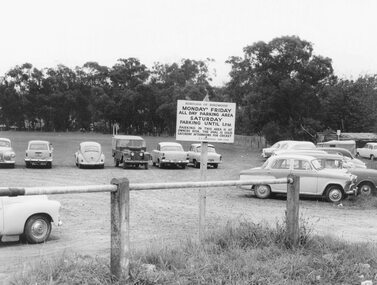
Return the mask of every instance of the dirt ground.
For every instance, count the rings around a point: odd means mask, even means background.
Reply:
[[[131,183],[152,182],[200,181],[200,170],[190,167],[186,169],[160,169],[152,166],[147,170],[114,168],[111,156],[111,135],[107,135],[60,133],[56,134],[40,133],[0,132],[0,136],[12,139],[17,156],[16,169],[0,169],[1,177],[0,186],[41,186],[88,185],[109,184],[113,177],[127,177]],[[49,242],[39,245],[29,245],[18,242],[0,243],[0,284],[13,273],[22,269],[30,262],[43,257],[69,252],[99,256],[110,256],[110,193],[97,193],[92,194],[50,195],[50,199],[58,200],[62,203],[61,216],[63,227],[54,227]],[[130,214],[131,232],[130,236],[132,250],[136,250],[157,244],[171,245],[189,237],[196,238],[198,229],[198,189],[175,189],[171,190],[136,191],[131,193],[131,210]],[[207,189],[207,204],[206,221],[208,231],[224,226],[229,221],[246,220],[256,222],[265,222],[273,225],[283,219],[287,201],[283,198],[261,200],[254,197],[250,192],[233,187],[218,187]],[[310,199],[302,199],[300,203],[300,214],[314,232],[320,235],[330,235],[351,242],[377,242],[377,234],[376,211],[338,207],[326,202]],[[236,180],[241,170],[261,165],[260,152],[233,145],[217,144],[217,151],[223,155],[224,163],[217,169],[208,169],[207,180]],[[52,169],[25,169],[23,158],[28,139],[49,139],[54,145],[54,164]],[[91,139],[102,144],[107,160],[104,169],[77,169],[74,165],[73,155],[79,142]],[[146,137],[149,151],[153,149],[157,142],[174,140],[166,137]],[[183,143],[186,150],[189,143]]]

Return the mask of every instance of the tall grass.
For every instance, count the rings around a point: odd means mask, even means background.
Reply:
[[[276,284],[359,284],[364,280],[373,279],[377,273],[377,249],[372,245],[363,243],[353,244],[344,242],[327,237],[313,236],[305,224],[301,222],[300,233],[300,245],[296,248],[288,247],[285,236],[285,225],[277,223],[276,228],[271,228],[263,224],[258,224],[242,221],[236,224],[232,221],[221,230],[209,234],[205,241],[200,245],[189,240],[185,241],[178,247],[156,246],[133,254],[132,258],[130,279],[117,281],[110,277],[109,260],[77,255],[64,255],[58,258],[41,260],[13,276],[10,284],[141,284]]]

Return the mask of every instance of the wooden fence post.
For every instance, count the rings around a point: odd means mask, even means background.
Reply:
[[[207,192],[205,187],[201,187],[199,191],[199,230],[198,234],[200,243],[202,241],[205,235],[205,229],[206,201],[206,192]],[[207,173],[208,151],[208,142],[202,142],[201,145],[201,160],[200,167],[201,181],[206,181],[207,179]]]
[[[117,185],[117,191],[111,193],[111,255],[110,257],[111,275],[116,277],[119,281],[122,278],[128,278],[129,274],[130,252],[130,244],[129,231],[130,227],[129,222],[129,213],[130,207],[129,203],[130,199],[129,188],[129,180],[126,178],[112,178],[111,184]]]
[[[288,175],[288,180],[289,178],[293,179],[293,183],[287,183],[287,201],[286,222],[287,238],[289,242],[292,247],[297,247],[299,240],[299,193],[300,177],[293,175]]]

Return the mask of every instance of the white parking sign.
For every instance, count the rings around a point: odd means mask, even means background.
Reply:
[[[233,143],[234,141],[235,117],[236,103],[201,101],[196,101],[178,100],[177,105],[176,139],[183,141],[201,141],[212,142]]]

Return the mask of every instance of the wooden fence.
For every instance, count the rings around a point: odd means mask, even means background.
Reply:
[[[128,178],[114,178],[109,185],[73,186],[47,187],[0,187],[0,196],[13,196],[32,195],[55,194],[89,193],[98,192],[110,192],[111,198],[111,245],[110,260],[111,274],[118,279],[129,276],[130,254],[130,191],[182,188],[200,188],[228,186],[254,185],[267,184],[287,184],[287,211],[286,215],[287,225],[287,237],[293,247],[298,244],[299,236],[299,177],[291,175],[286,178],[263,180],[246,180],[212,181],[190,182],[156,183],[141,183],[135,184],[129,183]],[[203,232],[204,223],[199,223],[199,232]],[[204,212],[199,214],[204,217]]]
[[[267,143],[264,137],[262,136],[255,135],[251,136],[235,135],[234,138],[234,144],[236,145],[240,145],[248,147],[252,149],[261,149],[265,147],[267,147]]]

